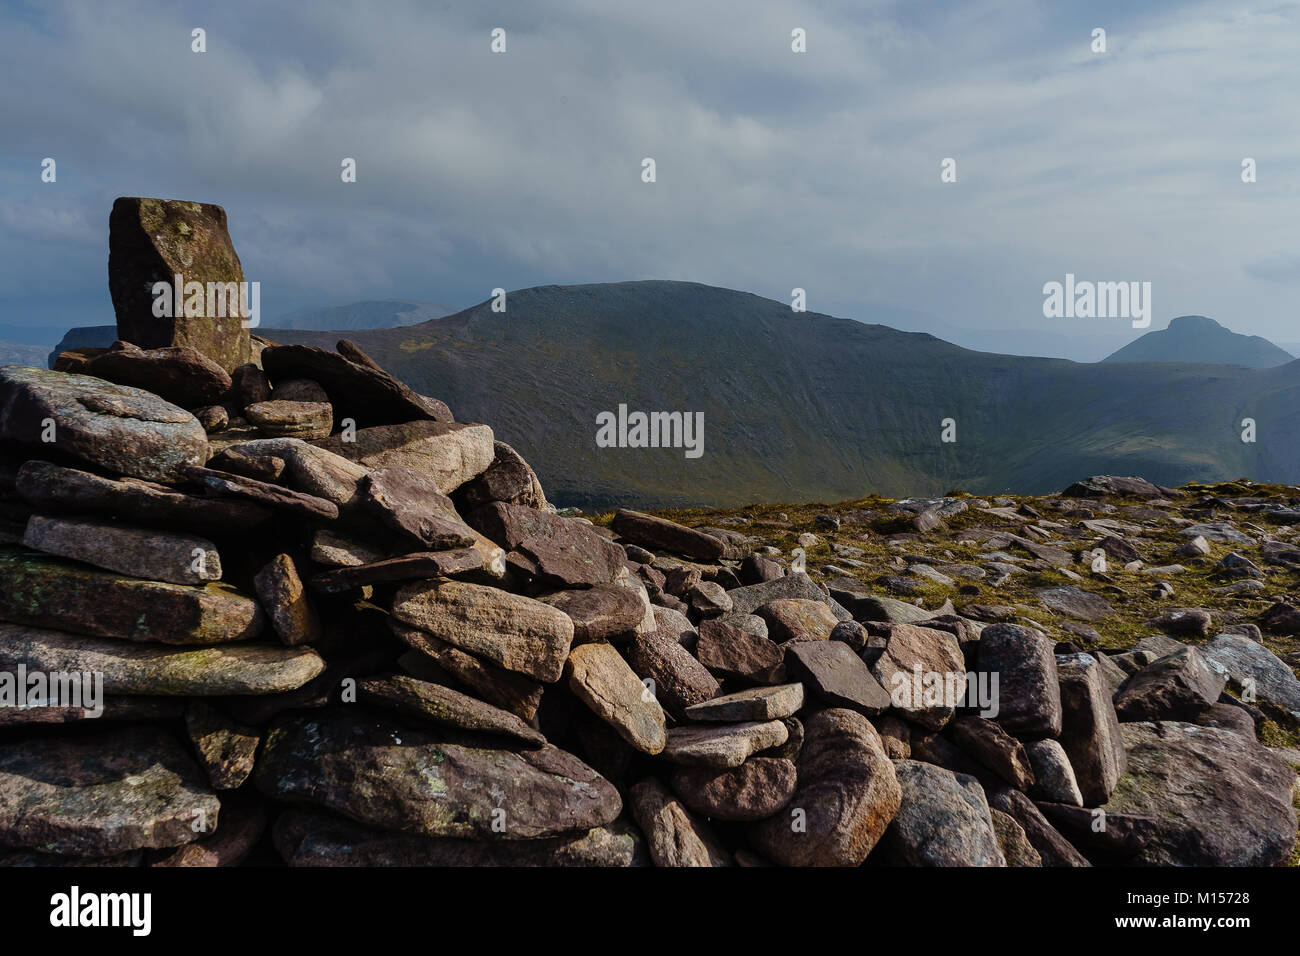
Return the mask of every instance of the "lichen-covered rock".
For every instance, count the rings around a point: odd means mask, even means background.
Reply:
[[[623,808],[617,789],[577,758],[552,746],[518,751],[445,742],[440,735],[368,714],[353,705],[348,710],[282,717],[271,726],[254,778],[260,791],[273,798],[335,811],[365,825],[420,835],[486,840],[531,840],[579,833],[611,823]]]
[[[149,198],[120,197],[114,202],[109,223],[109,287],[116,315],[118,338],[147,350],[175,346],[194,348],[229,372],[251,359],[251,346],[247,320],[240,315],[239,283],[245,282],[243,270],[228,233],[225,209],[213,204]],[[155,315],[154,284],[168,283],[173,317],[163,319]],[[202,283],[202,304],[197,311],[186,305],[190,282]],[[182,310],[174,309],[174,291],[182,293]],[[179,274],[184,286],[179,290],[170,289]],[[217,293],[224,297],[225,307],[220,309]]]
[[[209,451],[206,431],[191,413],[141,389],[117,385],[98,378],[16,366],[0,367],[0,439],[51,449],[119,474],[153,481],[174,482],[180,480],[182,466],[200,465],[207,460]]]

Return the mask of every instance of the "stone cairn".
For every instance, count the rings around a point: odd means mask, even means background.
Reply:
[[[4,440],[0,569],[0,677],[90,675],[103,683],[98,713],[57,699],[0,708],[0,860],[8,865],[233,865],[861,865],[1087,865],[1091,863],[1282,862],[1296,837],[1292,768],[1221,723],[1183,723],[1217,704],[1225,683],[1194,650],[1164,656],[1116,699],[1116,664],[1067,649],[1021,623],[987,624],[874,595],[849,579],[830,590],[754,551],[755,540],[727,528],[691,528],[639,512],[619,511],[608,528],[555,513],[528,463],[486,425],[457,422],[445,403],[413,392],[346,340],[333,351],[264,342],[238,323],[187,317],[152,321],[144,290],[181,272],[187,281],[243,281],[219,206],[122,198],[111,216],[110,284],[123,342],[61,354],[54,370],[0,368],[0,440]],[[1216,764],[1228,805],[1202,801],[1177,818],[1179,767],[1190,751]],[[966,675],[998,675],[996,715],[969,706]],[[1115,701],[1133,713],[1122,734]]]

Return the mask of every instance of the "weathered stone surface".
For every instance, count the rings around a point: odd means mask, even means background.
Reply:
[[[782,721],[750,722],[734,724],[708,724],[676,726],[669,730],[667,744],[662,753],[667,760],[680,765],[720,768],[737,767],[753,754],[783,744],[788,736],[788,730]]]
[[[10,549],[0,549],[0,620],[91,635],[169,644],[213,644],[246,640],[259,634],[265,620],[255,601],[215,583],[199,588],[127,577]]]
[[[326,528],[317,530],[313,535],[310,556],[312,561],[317,564],[337,568],[353,568],[378,563],[384,560],[384,552],[375,549],[366,544],[353,540]]]
[[[288,345],[264,349],[261,356],[262,364],[273,383],[298,379],[307,379],[318,383],[330,397],[337,418],[351,418],[362,428],[438,418],[449,422],[451,414],[439,403],[430,402],[372,363],[353,361],[341,354],[310,346]]]
[[[89,361],[83,373],[117,384],[141,389],[150,392],[175,405],[185,408],[214,405],[232,385],[231,375],[215,361],[194,348],[182,346],[152,349],[130,346],[111,349]]]
[[[1098,662],[1091,654],[1057,655],[1056,660],[1062,708],[1062,726],[1060,742],[1069,758],[1085,806],[1096,806],[1107,799],[1127,766],[1126,754],[1111,691]]]
[[[1032,846],[1025,831],[1015,819],[1001,810],[990,808],[990,816],[999,847],[1003,853],[1007,867],[1039,867],[1043,865],[1038,851]]]
[[[953,721],[951,728],[953,739],[960,748],[1005,781],[1020,790],[1027,791],[1034,783],[1034,773],[1032,765],[1023,745],[993,721],[975,716],[964,716]]]
[[[685,717],[695,721],[716,722],[733,722],[779,720],[794,715],[804,704],[804,690],[801,682],[776,686],[751,688],[701,702],[685,708]]]
[[[629,664],[639,678],[654,680],[653,693],[665,709],[675,716],[681,716],[690,705],[713,698],[717,693],[720,685],[702,664],[680,645],[671,633],[657,630],[636,636],[628,646],[627,655]]]
[[[265,832],[268,814],[264,803],[256,799],[228,796],[222,802],[220,821],[214,833],[193,843],[185,844],[172,850],[152,855],[148,865],[152,867],[220,867],[237,866],[249,855]]]
[[[484,472],[492,462],[495,454],[492,430],[487,425],[428,421],[411,421],[404,423],[357,429],[354,441],[346,442],[338,435],[314,442],[317,446],[371,469],[397,465],[423,472],[432,478],[441,493],[448,494]]]
[[[1300,681],[1289,666],[1261,644],[1237,634],[1220,634],[1202,651],[1207,660],[1227,670],[1229,684],[1239,692],[1249,684],[1255,696],[1266,705],[1271,705],[1289,717],[1291,722],[1300,722]]]
[[[251,360],[251,346],[246,317],[241,314],[239,284],[246,279],[229,235],[225,210],[216,204],[122,196],[114,201],[109,223],[109,286],[116,315],[118,338],[148,350],[173,346],[192,347],[228,371]],[[203,302],[198,315],[192,314],[185,288],[171,290],[173,318],[155,317],[154,284],[164,282],[170,290],[179,274],[184,288],[194,281],[203,284]],[[175,295],[182,295],[182,309],[175,309]]]
[[[769,683],[783,679],[785,671],[783,666],[784,652],[781,647],[765,637],[757,636],[724,621],[710,620],[701,623],[695,651],[699,661],[717,677],[732,678],[751,683]]]
[[[526,724],[516,715],[444,686],[400,674],[387,677],[360,681],[357,687],[359,699],[376,707],[393,710],[406,717],[483,733],[510,737],[533,746],[541,746],[547,743],[543,735]]]
[[[289,647],[316,643],[321,637],[321,624],[316,611],[309,599],[292,558],[287,554],[282,553],[277,555],[257,572],[254,578],[254,584],[258,598],[281,642]]]
[[[177,846],[197,838],[192,826],[201,814],[211,827],[216,825],[221,806],[192,760],[172,737],[153,727],[129,727],[109,732],[68,738],[32,740],[0,744],[0,845],[71,855],[107,856],[137,849]]]
[[[687,596],[690,605],[697,615],[703,618],[714,618],[729,612],[732,608],[732,602],[724,588],[716,582],[710,581],[702,581],[690,589]]]
[[[0,706],[0,728],[28,725],[58,725],[92,720],[98,723],[134,721],[165,721],[183,716],[183,702],[170,698],[142,696],[106,696],[97,703],[98,707],[91,707],[92,702],[85,696],[86,685],[82,684],[82,706],[78,706],[75,699],[67,706]],[[21,693],[15,685],[15,698],[22,701]],[[30,683],[27,688],[28,695],[34,694]],[[39,695],[41,689],[37,688],[35,694]]]
[[[1046,738],[1026,744],[1026,749],[1034,774],[1034,785],[1030,794],[1036,798],[1081,807],[1085,804],[1074,770],[1064,749],[1058,740]]]
[[[754,612],[767,623],[770,639],[782,644],[806,641],[827,641],[839,621],[825,604],[810,599],[788,598],[774,600],[760,606]]]
[[[786,598],[799,598],[817,601],[827,606],[839,621],[850,620],[853,616],[835,600],[824,592],[803,572],[792,572],[777,579],[727,591],[733,602],[732,614],[753,614],[761,606],[776,600]]]
[[[426,632],[390,619],[389,628],[406,644],[437,665],[484,700],[529,721],[534,720],[543,690],[542,685],[520,674],[491,665]]]
[[[618,641],[632,638],[645,616],[645,606],[636,592],[617,585],[595,585],[589,588],[566,590],[539,596],[539,600],[562,611],[570,617],[574,625],[574,644],[580,644],[601,641]]]
[[[1044,816],[1035,804],[1023,793],[1009,786],[986,793],[991,808],[1003,811],[1014,819],[1021,826],[1033,847],[1040,855],[1043,867],[1089,867],[1090,863]]]
[[[1164,634],[1183,636],[1209,636],[1212,626],[1212,616],[1209,611],[1203,608],[1180,608],[1164,612],[1147,622]]]
[[[507,550],[522,553],[532,562],[539,583],[564,588],[614,583],[626,567],[623,550],[594,531],[590,525],[520,505],[497,502],[478,509],[466,517],[470,525]]]
[[[517,451],[509,445],[498,440],[494,444],[494,457],[492,462],[482,474],[461,486],[458,498],[468,510],[496,501],[500,501],[543,510],[547,504],[543,489],[534,471]]]
[[[882,840],[882,849],[892,858],[911,866],[1005,866],[1006,862],[999,845],[984,792],[975,778],[962,774],[956,774],[932,764],[906,760],[893,764],[902,795],[900,805]]]
[[[1072,585],[1039,589],[1034,592],[1048,609],[1063,615],[1082,620],[1099,620],[1112,616],[1115,612],[1114,607],[1102,597]]]
[[[34,507],[47,513],[108,514],[124,520],[171,530],[176,527],[225,534],[253,529],[270,519],[273,513],[267,508],[248,502],[186,494],[165,486],[135,479],[115,480],[33,459],[22,465],[15,480],[15,487],[19,495]]]
[[[418,580],[455,575],[480,569],[484,562],[482,554],[476,547],[442,551],[417,552],[371,563],[353,565],[315,575],[310,581],[311,588],[322,593],[334,594],[376,583],[383,582]],[[317,552],[313,548],[313,561]]]
[[[1273,866],[1286,861],[1297,838],[1297,817],[1292,802],[1296,779],[1295,771],[1284,761],[1232,731],[1173,721],[1126,723],[1121,727],[1128,754],[1128,769],[1103,809],[1155,817],[1158,832],[1134,859],[1139,864],[1164,866]]]
[[[979,642],[978,659],[980,671],[998,674],[999,711],[995,718],[1009,733],[1022,738],[1060,735],[1062,717],[1060,693],[1053,642],[1023,625],[1000,623],[984,628]]]
[[[403,537],[411,545],[422,549],[441,550],[474,546],[476,539],[474,532],[462,521],[450,499],[440,492],[436,482],[427,474],[402,466],[390,466],[371,471],[361,484],[361,497],[365,507],[373,516]]]
[[[677,767],[671,777],[672,789],[690,809],[716,820],[751,822],[772,816],[788,803],[794,792],[798,780],[793,760],[779,757],[760,756],[750,758],[738,767],[726,769],[702,767]]]
[[[0,367],[0,440],[49,447],[44,437],[52,435],[55,450],[117,473],[149,480],[172,482],[179,479],[182,466],[201,465],[209,453],[206,431],[192,414],[143,390],[113,384],[93,377],[15,366]]]
[[[629,795],[632,815],[646,838],[648,851],[655,865],[661,867],[707,867],[732,865],[718,840],[704,822],[697,819],[655,778],[647,778],[631,788]]]
[[[29,670],[102,673],[105,694],[177,696],[209,696],[287,693],[304,685],[324,671],[324,661],[308,648],[290,649],[258,644],[242,644],[189,648],[130,643],[0,623],[0,667],[15,667],[22,662]]]
[[[1090,497],[1133,496],[1148,498],[1173,497],[1180,496],[1183,492],[1161,487],[1139,477],[1104,476],[1095,476],[1075,482],[1061,492],[1062,497]]]
[[[210,435],[224,431],[229,425],[229,414],[223,406],[217,405],[209,405],[193,408],[192,413],[206,432]]]
[[[202,699],[193,699],[187,704],[185,716],[187,732],[212,787],[218,790],[227,790],[239,788],[253,773],[256,751],[261,741],[258,730],[235,722]]]
[[[615,729],[624,740],[639,751],[650,754],[661,753],[667,741],[665,716],[661,706],[615,649],[607,643],[587,643],[573,648],[568,655],[567,670],[569,687],[595,714]]]
[[[1037,801],[1038,808],[1049,821],[1097,862],[1110,864],[1131,863],[1133,857],[1150,843],[1159,831],[1158,821],[1153,817],[1108,810],[1104,817],[1104,827],[1098,825],[1100,819],[1095,811],[1061,803]]]
[[[103,569],[141,578],[178,584],[199,584],[220,579],[222,572],[219,554],[211,541],[194,535],[154,531],[106,521],[51,518],[34,515],[28,521],[23,539],[26,546],[51,554],[77,560]]]
[[[247,419],[263,433],[272,437],[295,437],[306,440],[327,438],[332,430],[333,410],[331,405],[315,402],[290,401],[278,399],[251,404],[243,410]]]
[[[818,640],[805,642],[797,642],[787,647],[786,662],[792,674],[806,681],[810,687],[831,706],[846,707],[869,716],[885,713],[891,706],[891,695],[882,688],[868,667],[850,647],[842,642]]]
[[[258,364],[249,362],[237,366],[231,370],[232,392],[230,398],[231,406],[237,414],[249,405],[269,400],[271,396],[270,384],[264,371]]]
[[[1153,662],[1130,677],[1114,697],[1115,710],[1122,721],[1173,720],[1191,720],[1215,702],[1224,689],[1227,676],[1210,668],[1199,651],[1192,647],[1185,647]]]
[[[632,865],[639,841],[634,835],[615,827],[598,827],[576,835],[537,840],[484,842],[449,838],[427,837],[372,829],[338,817],[313,811],[292,810],[278,817],[272,834],[278,851],[290,866],[383,867],[575,867],[579,866],[626,867]]]
[[[537,601],[493,588],[456,581],[431,581],[405,585],[395,594],[392,613],[398,620],[427,632],[468,652],[485,658],[505,669],[518,672],[548,683],[558,680],[562,673],[574,632],[572,620],[563,612]]]
[[[368,469],[349,460],[296,438],[273,438],[248,441],[228,446],[222,453],[236,453],[251,456],[271,456],[283,459],[285,463],[284,477],[288,485],[296,491],[332,502],[339,507],[341,513],[350,513],[359,506],[361,485],[369,473]],[[215,458],[212,467],[217,467]]]
[[[187,465],[180,469],[182,476],[218,496],[250,501],[284,513],[313,519],[331,521],[339,516],[339,508],[333,502],[291,490],[277,485],[203,467]]]
[[[366,825],[424,835],[491,840],[530,840],[586,831],[612,822],[623,808],[616,788],[575,757],[548,745],[535,750],[490,749],[443,742],[438,736],[410,726],[367,715],[354,705],[345,710],[281,718],[271,726],[255,776],[258,789],[272,798],[330,809]]]
[[[662,550],[705,561],[719,560],[725,553],[725,544],[721,540],[705,533],[665,519],[635,511],[619,510],[615,515],[611,525],[614,531],[627,540],[654,551]]]
[[[951,718],[965,691],[966,679],[966,665],[957,639],[949,632],[908,624],[897,624],[892,627],[884,652],[870,669],[885,691],[890,695],[896,709],[908,719],[934,730],[941,729]],[[918,668],[923,682],[929,674],[946,689],[951,688],[952,693],[943,693],[938,700],[926,694],[924,685],[916,687]]]
[[[770,859],[785,866],[856,866],[862,863],[884,833],[899,808],[903,796],[893,765],[885,754],[878,734],[865,716],[843,709],[832,709],[813,714],[807,721],[805,742],[796,761],[797,787],[784,810],[751,826],[750,835],[756,847]],[[791,813],[797,810],[804,812],[805,832],[793,832]]]
[[[272,397],[269,393],[268,398],[273,398],[278,401],[306,402],[320,404],[330,404],[328,393],[315,381],[308,379],[288,379],[277,383]]]

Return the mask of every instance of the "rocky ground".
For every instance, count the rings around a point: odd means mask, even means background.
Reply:
[[[1045,498],[890,500],[657,515],[625,510],[593,518],[554,510],[530,465],[483,424],[458,422],[445,403],[407,388],[346,339],[334,349],[269,344],[240,329],[177,321],[158,342],[63,352],[53,370],[0,367],[0,865],[892,866],[1279,865],[1295,861],[1300,723],[1297,490],[1245,483],[1166,490],[1137,479],[1095,477]],[[198,235],[226,275],[240,276],[218,207],[120,199],[112,228],[129,236],[110,261],[114,290],[140,290]]]

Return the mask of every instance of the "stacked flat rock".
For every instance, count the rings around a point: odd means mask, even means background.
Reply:
[[[526,460],[484,425],[457,422],[443,402],[414,392],[346,340],[335,351],[265,343],[258,359],[226,369],[189,345],[136,348],[125,341],[103,355],[60,359],[72,372],[0,368],[0,437],[5,438],[0,549],[0,682],[26,675],[92,675],[103,691],[92,700],[0,698],[0,861],[7,864],[445,866],[1009,866],[1120,864],[1281,864],[1296,842],[1295,771],[1256,739],[1250,710],[1220,701],[1246,679],[1287,713],[1300,711],[1287,676],[1247,638],[1223,634],[1202,652],[1161,634],[1121,660],[1059,644],[1029,618],[945,603],[935,611],[875,592],[865,573],[820,583],[751,536],[623,510],[605,527],[554,511]],[[1064,549],[1020,536],[1033,559],[1054,568]],[[1060,586],[1047,596],[1057,607],[1103,613]],[[228,426],[208,435],[196,411],[223,409]],[[949,504],[920,501],[913,513],[953,518]]]

